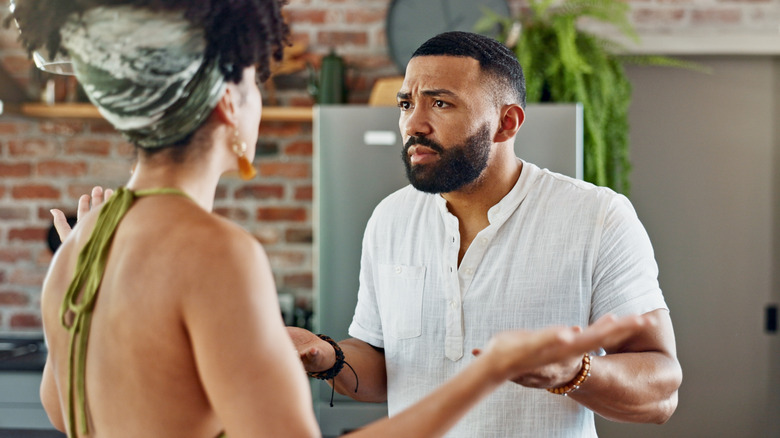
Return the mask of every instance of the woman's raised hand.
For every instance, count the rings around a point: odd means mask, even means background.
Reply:
[[[112,189],[104,189],[99,186],[94,186],[90,194],[85,194],[80,197],[78,202],[77,217],[77,223],[87,213],[92,209],[98,207],[110,197],[113,193]],[[53,223],[61,241],[64,241],[72,231],[71,227],[67,221],[66,215],[60,209],[49,210],[53,217]]]

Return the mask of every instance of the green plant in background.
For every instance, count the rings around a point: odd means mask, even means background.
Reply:
[[[611,24],[627,37],[637,41],[637,35],[628,18],[629,4],[619,0],[529,0],[529,8],[517,18],[500,16],[489,10],[476,26],[476,32],[486,31],[499,25],[501,29],[499,38],[514,51],[525,72],[528,102],[580,102],[583,106],[584,130],[584,154],[585,180],[627,194],[630,190],[630,177],[628,108],[631,101],[632,87],[625,74],[623,66],[627,63],[638,63],[648,65],[691,66],[685,62],[659,56],[621,56],[622,47],[618,43],[582,30],[577,26],[580,19],[585,18]]]

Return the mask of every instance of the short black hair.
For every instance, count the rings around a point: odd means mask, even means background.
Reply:
[[[282,60],[284,46],[288,44],[289,29],[281,14],[281,8],[286,1],[282,0],[16,0],[15,11],[5,21],[6,28],[14,18],[21,29],[20,40],[28,52],[45,49],[51,54],[64,53],[60,38],[60,28],[72,13],[82,13],[94,7],[128,5],[152,10],[167,11],[182,11],[186,19],[195,25],[202,27],[207,41],[206,56],[207,61],[218,57],[220,69],[226,80],[236,83],[240,82],[244,68],[256,65],[259,81],[265,81],[270,75],[271,60]]]
[[[525,86],[525,80],[522,68],[513,52],[508,48],[495,39],[474,33],[459,31],[452,31],[439,34],[426,41],[413,53],[412,58],[419,56],[446,56],[469,57],[477,60],[482,71],[497,80],[498,89],[494,90],[494,98],[499,105],[506,103],[507,98],[506,93],[510,93],[510,103],[516,103],[525,108],[526,91]]]

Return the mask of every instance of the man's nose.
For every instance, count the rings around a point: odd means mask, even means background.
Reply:
[[[420,108],[413,108],[402,114],[401,119],[401,132],[408,137],[409,136],[415,136],[420,137],[429,135],[432,131],[432,127],[428,118],[425,110]]]

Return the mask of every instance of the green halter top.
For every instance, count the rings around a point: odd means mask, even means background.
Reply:
[[[155,195],[172,194],[188,197],[183,191],[173,188],[161,188],[133,191],[120,187],[101,208],[97,221],[90,237],[78,257],[74,277],[65,295],[60,311],[61,324],[70,332],[68,375],[68,437],[77,437],[76,416],[76,409],[78,406],[78,419],[83,435],[88,433],[86,398],[85,387],[85,371],[87,348],[92,314],[107,261],[108,255],[116,228],[137,197]]]

